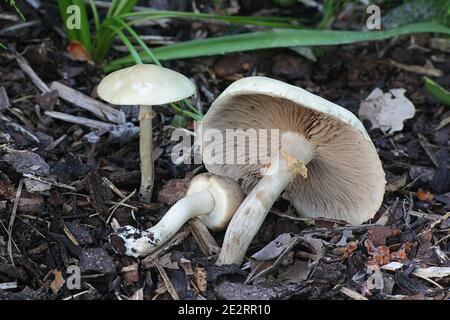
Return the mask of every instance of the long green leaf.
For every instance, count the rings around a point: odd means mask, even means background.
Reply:
[[[86,49],[87,49],[90,53],[92,48],[91,41],[91,36],[89,24],[89,19],[87,13],[86,7],[83,0],[72,0],[72,3],[80,8],[80,13],[81,27],[78,31],[77,29],[79,39],[83,44]]]
[[[425,88],[427,91],[429,93],[437,100],[441,103],[447,106],[450,106],[450,92],[446,90],[434,81],[428,77],[424,77],[425,84]]]
[[[131,54],[131,56],[136,64],[142,64],[143,62],[141,58],[136,50],[132,44],[121,30],[113,26],[109,26],[109,28],[113,30],[119,37],[122,41],[126,47],[127,47]]]
[[[261,26],[276,28],[289,28],[293,29],[300,28],[304,28],[291,23],[293,21],[297,22],[299,21],[293,18],[280,17],[248,16],[233,16],[188,12],[168,11],[162,10],[145,10],[143,11],[126,13],[120,16],[122,18],[126,18],[128,19],[133,18],[129,23],[136,24],[144,21],[168,18],[200,19],[205,20],[213,20],[237,24]]]
[[[68,29],[67,26],[67,20],[69,16],[68,17],[67,9],[71,4],[72,6],[72,1],[70,0],[58,0],[58,6],[60,11],[60,15],[63,21],[63,24],[66,31],[67,36],[70,42],[75,40],[79,40],[78,37],[78,32],[74,29]]]
[[[442,25],[430,23],[420,23],[407,25],[396,29],[384,31],[361,32],[357,31],[330,31],[306,30],[278,30],[263,32],[256,32],[237,35],[190,41],[160,47],[152,50],[158,60],[165,60],[189,58],[201,56],[213,55],[252,50],[282,47],[309,46],[338,45],[366,41],[382,40],[393,37],[416,33],[432,32],[450,35],[450,29]],[[129,57],[124,57],[111,62],[104,67],[105,72],[109,72],[118,69],[133,62],[133,59]],[[149,62],[148,58],[144,57],[143,62]]]

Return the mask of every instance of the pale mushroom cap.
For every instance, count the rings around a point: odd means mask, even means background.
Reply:
[[[188,189],[186,194],[187,196],[193,193],[208,190],[213,195],[215,202],[215,208],[210,214],[198,217],[210,230],[215,231],[224,230],[244,198],[244,193],[238,184],[233,180],[227,177],[214,175],[207,173],[203,173],[193,178]]]
[[[181,74],[172,70],[152,64],[139,64],[116,71],[106,76],[99,84],[97,90],[98,95],[104,100],[112,104],[121,105],[159,105],[178,101],[187,98],[195,93],[195,86],[188,78]]]
[[[385,176],[378,154],[363,125],[351,112],[339,106],[300,88],[273,79],[261,77],[252,77],[239,80],[230,85],[215,101],[203,119],[202,126],[203,134],[209,129],[218,129],[222,131],[229,129],[279,129],[280,133],[293,132],[304,138],[313,149],[311,161],[307,164],[308,178],[298,177],[285,189],[284,197],[289,200],[300,214],[307,217],[321,217],[346,221],[350,223],[359,224],[373,217],[381,205],[385,188]],[[205,163],[207,170],[215,174],[227,176],[241,183],[244,192],[248,193],[261,178],[262,163],[252,164],[213,164]],[[224,141],[225,152],[231,148],[237,153],[234,141]]]

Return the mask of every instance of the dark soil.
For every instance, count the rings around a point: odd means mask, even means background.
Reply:
[[[275,259],[263,260],[252,259],[248,268],[214,267],[215,255],[206,256],[190,232],[191,223],[183,228],[185,238],[159,255],[156,260],[136,260],[120,254],[107,239],[113,231],[108,219],[113,205],[122,199],[103,182],[105,177],[126,195],[139,188],[140,181],[138,139],[120,143],[103,134],[95,144],[85,137],[92,129],[49,118],[43,112],[53,110],[94,119],[91,114],[50,94],[42,94],[19,67],[11,50],[15,50],[24,56],[34,71],[47,83],[58,81],[85,94],[96,97],[96,86],[104,76],[98,67],[72,59],[66,52],[67,39],[62,36],[57,9],[53,1],[43,1],[40,12],[23,5],[28,20],[40,19],[40,24],[0,36],[0,42],[7,44],[10,50],[0,52],[0,283],[17,283],[16,288],[0,290],[0,299],[63,299],[81,293],[73,299],[170,299],[174,297],[173,288],[180,299],[283,299],[349,299],[342,287],[372,299],[448,299],[449,278],[433,278],[433,282],[413,274],[414,267],[450,267],[450,218],[442,218],[450,209],[450,124],[437,129],[442,120],[450,117],[450,109],[436,102],[424,89],[422,74],[406,71],[392,64],[392,60],[403,65],[422,66],[429,62],[444,75],[433,78],[444,87],[450,86],[450,54],[430,47],[431,34],[408,36],[380,42],[316,48],[317,61],[311,61],[288,49],[261,51],[167,62],[163,64],[190,77],[197,84],[198,94],[192,102],[206,112],[212,101],[234,80],[251,75],[264,75],[297,85],[338,104],[357,114],[360,103],[377,87],[385,91],[402,87],[417,109],[414,118],[406,121],[403,130],[389,136],[365,123],[379,153],[388,181],[383,204],[375,218],[366,225],[350,228],[338,223],[321,220],[307,222],[297,219],[288,203],[279,200],[248,250],[248,258],[282,234],[281,243],[291,245]],[[113,217],[122,226],[127,224],[147,228],[156,223],[175,200],[183,196],[191,176],[206,170],[200,165],[174,165],[169,154],[176,142],[170,142],[171,122],[174,115],[169,107],[158,107],[154,122],[154,135],[156,179],[153,202],[145,205],[135,195],[115,211]],[[241,32],[246,28],[198,21],[175,20],[168,27],[152,26],[137,28],[140,33],[171,37],[175,41]],[[240,13],[249,15],[270,9],[271,14],[294,15],[300,8],[291,10],[275,8],[269,1],[241,1]],[[32,180],[19,189],[23,175],[28,173],[63,184],[32,192],[32,188],[43,187]],[[72,264],[81,268],[81,288],[72,291],[62,283],[62,278],[69,282]],[[191,10],[190,1],[142,1],[142,5],[154,2],[166,9]],[[128,121],[137,124],[137,107],[123,107]],[[403,267],[394,272],[377,268],[392,261],[403,262]],[[358,19],[348,17],[334,23],[341,28],[352,28]],[[201,12],[221,12],[206,1],[198,1]],[[18,22],[0,20],[0,31]],[[124,52],[112,50],[108,58],[123,56]],[[371,281],[383,281],[383,287],[371,287]],[[36,136],[37,142],[17,127],[19,126]],[[16,212],[11,235],[6,231]],[[220,247],[223,233],[213,235]],[[254,277],[258,271],[268,269],[262,276]]]

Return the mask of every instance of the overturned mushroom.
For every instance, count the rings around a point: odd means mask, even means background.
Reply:
[[[141,179],[140,196],[146,203],[151,201],[152,192],[154,181],[153,149],[152,138],[152,105],[161,105],[181,100],[195,94],[195,86],[187,77],[174,71],[159,66],[148,64],[139,64],[112,73],[105,77],[98,86],[97,91],[99,96],[104,100],[110,103],[120,105],[140,105],[139,119],[140,123],[140,145]]]
[[[165,243],[190,219],[197,217],[212,231],[217,231],[224,230],[238,207],[241,203],[244,197],[242,190],[236,182],[229,178],[205,173],[196,176],[191,182],[185,197],[178,201],[165,215],[156,225],[149,229],[141,231],[131,226],[127,226],[121,229],[118,234],[123,240],[127,255],[135,257],[144,256],[153,252]]]
[[[229,224],[217,264],[240,264],[248,247],[264,220],[268,212],[281,193],[285,190],[283,197],[290,201],[300,215],[307,217],[322,217],[341,220],[354,224],[359,224],[373,217],[382,203],[385,184],[385,175],[375,148],[361,122],[350,111],[300,88],[273,79],[262,77],[249,77],[234,82],[218,97],[204,117],[201,128],[203,137],[202,146],[203,157],[208,171],[240,181],[244,191],[248,194]],[[279,129],[279,148],[271,152],[266,162],[244,163],[251,155],[247,150],[236,163],[226,163],[227,153],[236,154],[245,147],[232,140],[216,139],[208,141],[206,135],[210,129],[221,132],[226,136],[225,131],[233,128],[237,137],[244,138],[249,129]],[[209,162],[205,160],[205,150],[212,150],[221,157],[221,162]],[[259,146],[265,141],[258,141]]]

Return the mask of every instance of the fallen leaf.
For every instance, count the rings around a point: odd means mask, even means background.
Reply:
[[[173,179],[166,182],[161,189],[158,194],[158,201],[162,203],[167,205],[171,205],[183,198],[186,194],[187,189],[191,180],[190,176],[185,177],[187,178],[181,179]]]
[[[278,236],[278,237],[252,256],[251,258],[256,260],[263,261],[271,260],[277,258],[285,249],[291,245],[291,241],[292,237],[289,233],[285,233]]]
[[[385,133],[390,133],[388,134],[403,130],[403,122],[407,119],[413,118],[415,113],[415,107],[413,103],[403,95],[407,91],[404,89],[391,89],[389,92],[385,93],[377,87],[361,104],[359,110],[359,117],[362,119],[370,120],[372,125],[372,130],[378,128]]]
[[[425,201],[429,202],[433,201],[434,197],[434,195],[429,191],[427,191],[420,189],[419,190],[417,193],[417,199],[422,200],[420,201]]]
[[[192,279],[194,286],[197,290],[199,293],[203,293],[206,291],[207,285],[207,274],[205,269],[201,267],[196,267],[194,271],[193,279]]]
[[[342,237],[336,244],[336,246],[346,246],[349,238],[353,238],[354,237],[353,234],[351,230],[344,230],[343,233]]]
[[[81,42],[77,41],[72,41],[67,48],[67,51],[74,57],[78,60],[83,61],[89,61],[91,60],[91,56],[90,54]]]
[[[278,279],[287,283],[299,283],[308,279],[308,277],[311,271],[311,265],[304,261],[298,260],[292,264],[288,266],[285,270],[279,272],[279,274]]]
[[[54,270],[53,272],[55,279],[51,282],[50,287],[54,294],[57,294],[61,288],[62,288],[65,283],[65,281],[60,270]]]
[[[398,251],[391,253],[389,248],[385,246],[380,246],[376,247],[368,238],[364,244],[370,256],[367,262],[367,265],[370,266],[376,265],[381,266],[385,265],[392,261],[403,261],[409,258],[407,255],[411,248],[410,243],[404,243]]]
[[[342,259],[348,259],[348,258],[351,254],[353,252],[357,249],[357,243],[356,241],[352,241],[348,243],[348,244],[344,249],[342,255]]]
[[[386,245],[386,242],[387,238],[399,236],[402,232],[400,230],[394,227],[388,226],[380,226],[375,228],[368,231],[368,237],[372,243],[376,246]]]

